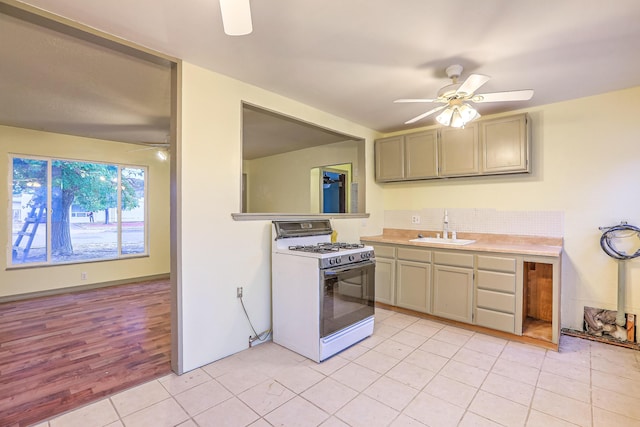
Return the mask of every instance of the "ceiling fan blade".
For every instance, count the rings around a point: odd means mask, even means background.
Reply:
[[[395,103],[423,103],[438,102],[442,102],[441,100],[435,99],[398,99],[393,101]]]
[[[532,98],[534,91],[532,90],[519,90],[517,91],[510,91],[500,92],[481,94],[476,95],[471,98],[471,101],[478,103],[487,102],[512,101],[519,101],[528,100]]]
[[[471,74],[461,85],[456,92],[457,93],[472,94],[489,80],[490,78],[489,76],[478,74]]]
[[[246,35],[252,32],[252,22],[250,6],[250,0],[219,0],[223,24],[224,30],[227,35],[236,36]]]
[[[435,108],[424,113],[409,120],[404,123],[406,124],[411,124],[424,118],[430,115],[447,107],[447,105],[443,105]]]

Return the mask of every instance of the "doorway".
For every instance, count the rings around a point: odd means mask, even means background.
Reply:
[[[343,170],[323,168],[321,171],[322,175],[321,185],[322,189],[320,193],[321,195],[321,199],[322,213],[347,213],[347,196],[346,188],[348,180],[347,173]]]

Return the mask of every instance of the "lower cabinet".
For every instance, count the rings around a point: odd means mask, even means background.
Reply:
[[[432,272],[431,265],[431,252],[426,250],[403,248],[398,248],[397,252],[396,301],[396,305],[405,308],[426,313],[431,313],[431,276]]]
[[[556,258],[526,256],[488,252],[451,250],[387,244],[374,245],[376,268],[375,301],[461,322],[480,326],[517,335],[525,335],[557,344],[560,330],[558,303],[560,297],[559,280],[559,262]],[[540,324],[548,324],[542,336]]]
[[[395,296],[396,292],[396,265],[395,254],[396,248],[389,246],[374,246],[374,251],[376,259],[375,278],[375,301],[391,305],[396,305],[396,300]]]
[[[512,257],[502,257],[482,255],[478,255],[477,259],[476,296],[476,310],[475,323],[482,326],[511,333],[519,333],[521,329],[521,324],[517,315],[518,309],[516,288],[517,274],[517,259]]]
[[[433,315],[467,323],[472,323],[473,301],[473,268],[467,268],[441,265],[434,265],[433,286]]]

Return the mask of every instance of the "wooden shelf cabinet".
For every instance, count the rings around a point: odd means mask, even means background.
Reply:
[[[541,259],[527,259],[523,264],[523,289],[522,334],[537,339],[557,343],[560,327],[557,309],[560,302],[560,292],[557,284],[559,280],[558,264]]]

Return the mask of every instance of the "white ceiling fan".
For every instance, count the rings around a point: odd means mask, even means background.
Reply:
[[[478,94],[474,93],[491,78],[489,76],[478,74],[470,74],[463,83],[458,83],[458,79],[462,73],[463,67],[456,64],[448,67],[446,73],[453,83],[442,88],[438,91],[437,98],[431,99],[399,99],[393,102],[398,103],[440,103],[444,104],[408,120],[405,124],[411,124],[444,109],[435,119],[444,126],[462,127],[467,123],[481,116],[469,102],[477,103],[528,100],[532,98],[534,90],[523,90]]]
[[[167,134],[166,142],[162,143],[154,142],[136,142],[131,144],[139,145],[142,147],[130,150],[128,152],[134,152],[151,150],[155,150],[157,158],[162,161],[166,161],[169,156],[170,146],[169,137]]]
[[[227,35],[236,36],[246,35],[252,32],[252,20],[250,6],[250,0],[219,0],[223,24],[224,31]]]

